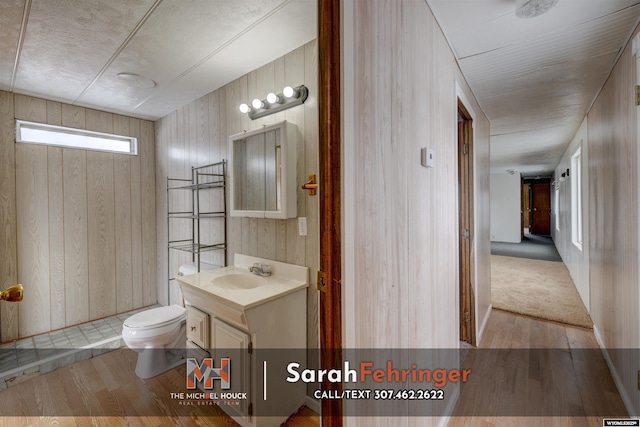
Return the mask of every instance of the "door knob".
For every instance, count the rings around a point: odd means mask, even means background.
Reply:
[[[302,189],[307,190],[309,191],[309,195],[316,195],[316,191],[318,187],[318,185],[316,181],[316,176],[315,174],[312,174],[308,175],[308,180],[309,181],[302,185]]]
[[[24,292],[23,286],[21,284],[17,284],[8,288],[0,293],[0,300],[12,302],[17,302],[22,301]]]

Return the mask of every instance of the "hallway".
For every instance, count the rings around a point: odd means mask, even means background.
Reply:
[[[496,255],[527,258],[532,259],[536,259],[563,262],[554,243],[550,237],[530,234],[524,234],[522,241],[519,243],[511,243],[491,241],[491,254]]]
[[[487,409],[477,424],[496,425],[496,417],[508,417],[508,401],[520,390],[519,400],[535,415],[535,393],[546,388],[563,392],[557,404],[568,404],[547,415],[568,416],[639,413],[637,380],[639,339],[638,234],[638,121],[634,90],[638,82],[636,61],[640,60],[640,1],[560,0],[549,13],[535,19],[522,19],[515,14],[516,1],[477,1],[427,0],[427,7],[420,1],[346,3],[344,67],[345,114],[344,193],[344,306],[347,347],[365,346],[422,348],[451,346],[451,337],[460,338],[459,324],[474,320],[481,353],[487,348],[528,349],[503,367],[491,356],[487,373],[501,375],[462,403]],[[521,241],[521,180],[539,178],[549,183],[550,205],[533,206],[547,218],[554,242],[595,325],[591,332],[492,310],[490,240]],[[473,111],[473,147],[466,152],[473,158],[474,220],[471,229],[460,225],[456,143],[458,136],[455,120],[459,101]],[[459,249],[450,236],[469,238],[474,258],[471,262],[475,313],[452,305],[459,300]],[[600,395],[601,385],[580,372],[585,356],[598,356],[613,394],[613,378],[620,394],[615,405]],[[572,382],[557,385],[542,367],[557,367],[571,374]],[[529,347],[552,348],[559,365],[527,358],[544,355],[528,351]],[[424,167],[416,156],[425,148],[436,153],[436,167]],[[581,419],[547,421],[525,418],[535,425],[584,425]],[[511,320],[501,328],[496,316]],[[636,350],[618,355],[617,348]],[[607,365],[600,352],[610,354]],[[591,401],[602,397],[604,406]],[[591,424],[602,425],[601,417]]]
[[[569,325],[592,329],[593,323],[568,269],[558,252],[552,238],[548,236],[525,234],[520,243],[491,242],[492,308],[538,319],[553,321]]]
[[[460,398],[448,427],[465,426],[602,426],[604,417],[629,417],[592,331],[529,318],[496,310],[491,314],[481,345],[469,353],[463,365],[464,369],[472,369],[476,376],[475,380],[463,385]]]

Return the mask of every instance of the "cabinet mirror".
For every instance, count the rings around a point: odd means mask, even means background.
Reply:
[[[286,121],[249,132],[245,132],[231,136],[229,149],[230,197],[230,216],[245,217],[276,218],[295,218],[297,213],[296,164],[297,127],[293,124]]]

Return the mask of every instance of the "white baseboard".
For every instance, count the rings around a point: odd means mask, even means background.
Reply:
[[[316,399],[309,396],[306,396],[306,400],[305,405],[310,409],[316,413],[320,415],[321,415],[321,406],[320,401]]]
[[[439,418],[438,427],[446,427],[448,424],[453,413],[454,408],[457,403],[460,396],[460,388],[458,385],[454,390],[445,411],[444,415]]]
[[[594,324],[593,328],[595,336],[601,351],[610,370],[613,380],[630,417],[635,418],[640,417],[640,414],[636,413],[636,410],[626,390],[619,374],[604,344],[603,338],[596,324]]]
[[[476,339],[476,346],[480,344],[481,340],[483,334],[489,319],[492,312],[492,305],[489,305],[487,312],[482,322],[481,327],[478,331]]]

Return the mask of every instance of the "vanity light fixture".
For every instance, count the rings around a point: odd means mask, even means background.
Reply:
[[[262,100],[256,98],[252,101],[251,106],[244,103],[239,106],[240,111],[249,115],[252,120],[272,114],[283,111],[289,108],[301,105],[305,102],[308,96],[308,88],[303,85],[294,88],[290,86],[286,86],[280,94],[270,93]]]

